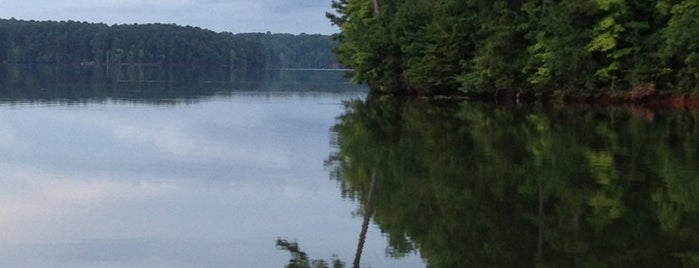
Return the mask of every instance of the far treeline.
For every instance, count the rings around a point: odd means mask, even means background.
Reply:
[[[416,94],[449,94],[461,92],[481,93],[502,90],[515,90],[532,93],[549,93],[565,90],[593,93],[642,88],[655,88],[683,93],[699,92],[699,1],[694,0],[403,0],[335,0],[333,6],[336,12],[327,14],[332,23],[340,27],[341,32],[336,36],[340,43],[336,50],[339,62],[354,70],[353,77],[356,81],[367,82],[374,92],[394,93],[405,92]]]
[[[297,35],[287,34],[256,33],[244,34],[220,33],[196,27],[167,24],[143,24],[111,25],[70,21],[27,21],[12,19],[0,19],[0,63],[76,63],[96,65],[105,64],[199,65],[225,65],[237,68],[332,68],[338,66],[331,50],[337,44],[329,36],[304,34]]]

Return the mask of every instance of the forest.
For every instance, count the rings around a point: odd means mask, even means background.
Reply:
[[[243,33],[235,35],[243,38],[248,41],[263,45],[264,50],[265,60],[265,65],[274,68],[339,68],[332,49],[337,45],[329,36],[316,34],[301,34],[297,35],[277,33],[276,34],[266,33]]]
[[[352,77],[356,82],[366,82],[374,92],[388,93],[435,94],[484,93],[510,90],[535,94],[574,91],[593,93],[600,92],[621,92],[643,88],[663,90],[685,94],[699,92],[699,0],[482,0],[335,0],[333,4],[334,12],[326,14],[331,22],[340,28],[340,33],[334,36],[340,42],[335,51],[340,62],[353,70]]]
[[[224,65],[239,68],[326,68],[338,67],[332,52],[332,47],[337,43],[328,36],[302,34],[298,35],[265,33],[245,34],[220,33],[196,27],[170,24],[139,24],[117,25],[69,21],[27,21],[12,19],[0,19],[0,63],[65,63],[95,65],[105,64],[152,65]]]

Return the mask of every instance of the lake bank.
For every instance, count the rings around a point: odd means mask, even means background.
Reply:
[[[651,86],[643,86],[630,91],[586,92],[569,90],[540,93],[536,93],[514,90],[501,90],[493,92],[471,92],[447,95],[429,95],[429,96],[417,94],[408,95],[392,94],[387,94],[375,91],[370,91],[370,97],[397,97],[458,100],[503,103],[536,103],[549,104],[607,106],[626,105],[639,106],[654,109],[663,109],[678,110],[682,109],[699,110],[699,94],[695,93],[686,93],[667,91],[659,91]]]

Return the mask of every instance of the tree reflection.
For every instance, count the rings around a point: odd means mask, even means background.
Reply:
[[[278,249],[287,251],[290,253],[291,257],[288,264],[284,267],[289,268],[344,268],[345,264],[336,257],[338,256],[334,256],[330,262],[320,259],[317,260],[313,259],[309,259],[308,254],[301,250],[297,242],[291,242],[285,239],[277,238],[276,244]]]
[[[277,92],[336,92],[346,90],[360,90],[361,88],[344,80],[341,72],[319,71],[269,71],[239,69],[217,66],[120,66],[91,66],[48,64],[34,64],[20,65],[0,64],[0,103],[10,102],[15,103],[50,102],[69,103],[100,102],[111,100],[157,104],[171,104],[181,102],[193,102],[200,99],[223,95],[229,95],[239,92],[262,92],[266,94]]]
[[[431,267],[451,267],[534,266],[652,267],[699,266],[699,114],[692,112],[659,113],[651,120],[635,117],[625,109],[559,109],[528,106],[504,108],[475,103],[457,104],[418,102],[411,103],[370,99],[347,103],[347,109],[333,129],[337,149],[328,160],[332,175],[339,183],[344,197],[367,201],[372,170],[376,170],[378,191],[373,210],[374,221],[388,237],[391,256],[400,257],[417,250]]]

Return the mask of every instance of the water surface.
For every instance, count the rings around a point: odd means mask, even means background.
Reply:
[[[364,89],[348,84],[340,72],[294,71],[253,72],[218,68],[68,68],[64,66],[17,66],[0,71],[0,256],[2,267],[282,267],[290,263],[339,260],[348,268],[353,264],[364,214],[371,211],[360,267],[698,267],[699,261],[699,112],[683,110],[665,111],[633,106],[609,107],[574,107],[392,99],[367,97]],[[305,256],[291,247],[280,249],[277,245],[298,245]]]
[[[306,252],[315,258],[330,259],[334,254],[346,261],[353,259],[362,218],[353,216],[358,204],[341,198],[336,182],[330,179],[324,163],[331,151],[331,127],[343,109],[342,101],[364,97],[365,91],[342,80],[341,73],[281,71],[248,74],[220,69],[208,70],[133,70],[135,78],[103,69],[56,66],[16,66],[2,73],[0,109],[0,228],[0,267],[284,267],[290,254],[274,246],[278,238],[298,241]],[[421,266],[420,258],[397,260],[385,256],[386,241],[376,227],[372,227],[363,260],[366,266]]]
[[[375,189],[373,206],[373,221],[387,236],[393,257],[418,251],[430,267],[693,267],[699,264],[699,116],[696,111],[655,111],[637,107],[559,107],[532,105],[498,105],[474,102],[459,103],[371,99],[350,102],[336,126],[338,150],[332,153],[333,177],[340,182],[343,195],[365,201]],[[377,174],[376,186],[372,188],[369,178]]]

